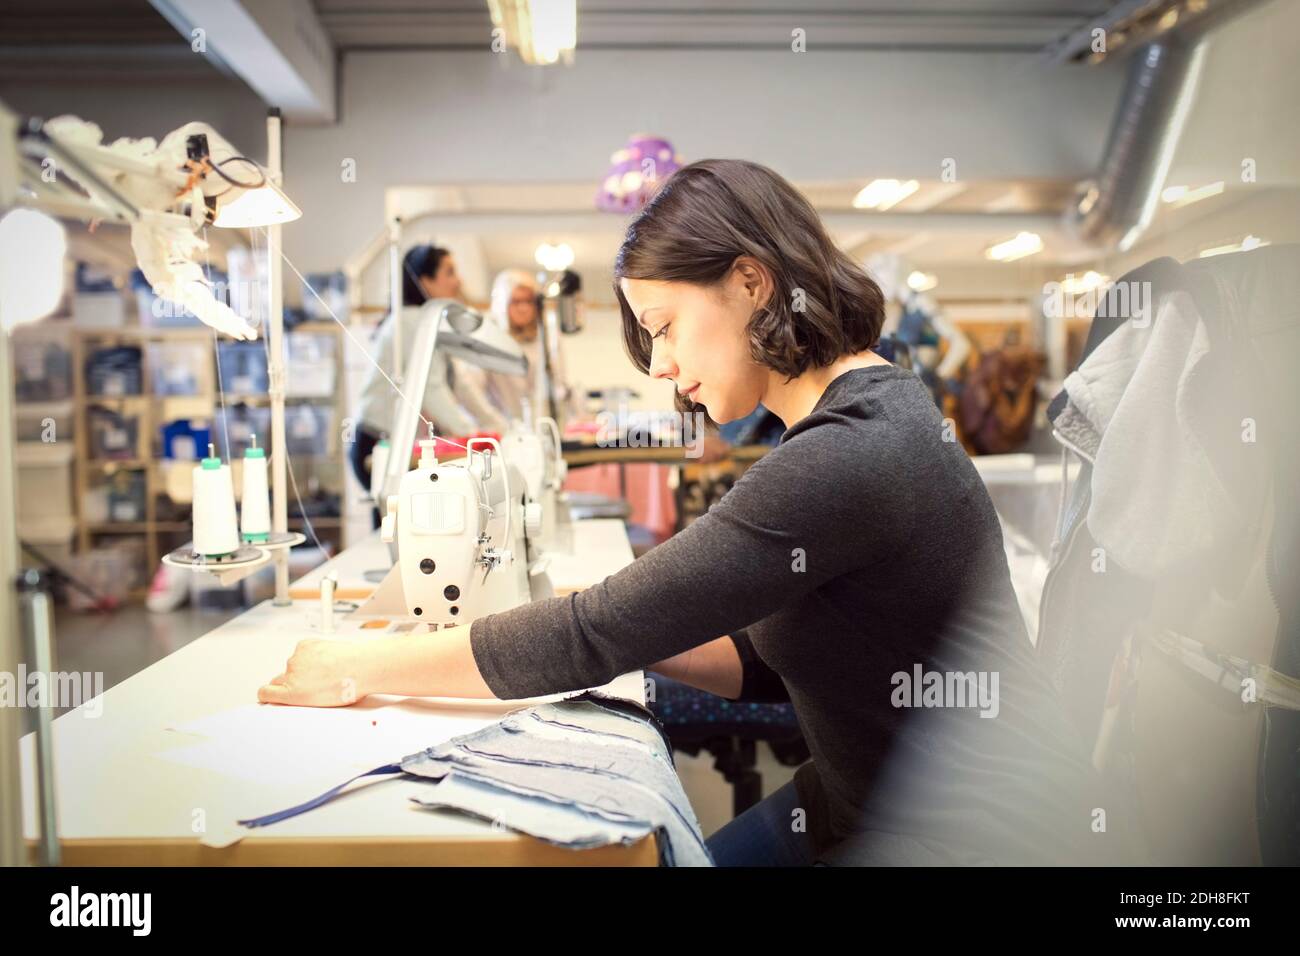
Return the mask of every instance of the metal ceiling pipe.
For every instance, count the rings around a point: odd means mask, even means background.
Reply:
[[[1084,186],[1075,202],[1066,210],[1065,227],[1080,240],[1100,249],[1128,250],[1149,226],[1194,98],[1205,55],[1204,33],[1185,37],[1169,33],[1139,49],[1130,60],[1128,78],[1109,134],[1098,175]]]

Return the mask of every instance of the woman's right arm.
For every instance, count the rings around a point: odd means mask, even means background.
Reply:
[[[900,480],[897,466],[861,447],[862,439],[848,432],[849,420],[842,417],[796,435],[753,465],[717,504],[677,534],[606,579],[579,593],[534,602],[472,621],[471,643],[479,673],[497,696],[512,699],[599,686],[624,673],[682,657],[690,650],[730,634],[743,663],[744,649],[735,634],[851,569],[860,568],[906,541],[890,512],[871,512],[872,489]],[[873,535],[860,534],[869,519]]]

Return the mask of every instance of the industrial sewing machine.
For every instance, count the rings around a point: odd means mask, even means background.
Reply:
[[[563,458],[559,427],[554,418],[542,417],[532,429],[516,421],[502,437],[501,444],[509,461],[517,467],[523,477],[525,501],[525,523],[530,568],[541,562],[544,569],[547,553],[572,551],[572,519],[566,496],[562,489],[568,466]]]
[[[487,614],[508,610],[534,598],[530,569],[528,541],[523,478],[502,453],[500,442],[491,438],[469,439],[465,457],[439,463],[434,455],[435,441],[422,441],[418,467],[405,473],[395,495],[389,495],[381,529],[382,540],[396,546],[397,560],[373,595],[354,613],[359,617],[397,619],[443,627],[468,623]]]
[[[553,419],[543,419],[532,429],[516,424],[501,439],[475,438],[468,440],[465,457],[439,463],[434,454],[436,441],[422,440],[419,466],[403,474],[395,494],[388,496],[380,537],[396,549],[395,563],[372,596],[354,613],[361,618],[387,618],[443,627],[464,623],[554,594],[546,570],[549,554],[571,543],[572,530],[561,488],[566,468],[560,453],[558,426]]]
[[[433,439],[421,441],[418,467],[410,469],[404,449],[411,448],[421,420],[419,405],[404,399],[398,404],[391,453],[379,484],[384,515],[380,531],[394,562],[371,597],[353,613],[360,618],[384,618],[443,626],[460,624],[552,594],[543,556],[542,531],[554,522],[559,429],[551,422],[556,451],[553,455],[540,434],[544,426],[512,434],[508,439],[476,438],[467,441],[465,457],[438,462]],[[435,350],[439,349],[482,366],[517,374],[526,372],[526,360],[510,351],[510,344],[486,340],[482,315],[458,303],[437,299],[424,305],[424,316],[408,359],[404,385],[412,395],[422,395]],[[545,518],[548,505],[553,510],[551,523]]]

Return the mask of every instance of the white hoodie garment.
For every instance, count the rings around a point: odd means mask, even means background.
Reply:
[[[1216,475],[1207,445],[1222,442],[1226,436],[1212,433],[1233,416],[1216,414],[1202,374],[1210,354],[1210,336],[1192,297],[1182,291],[1163,297],[1153,321],[1129,320],[1111,333],[1064,383],[1070,400],[1055,424],[1059,439],[1093,463],[1091,503],[1087,519],[1089,531],[1111,561],[1137,576],[1155,577],[1202,558],[1234,530],[1254,503],[1235,501]]]

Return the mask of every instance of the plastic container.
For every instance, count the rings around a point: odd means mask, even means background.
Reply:
[[[212,428],[212,439],[220,453],[220,457],[228,461],[243,457],[245,450],[252,446],[254,433],[258,436],[257,444],[265,446],[269,444],[270,434],[271,410],[266,407],[231,404],[224,410],[218,408]],[[291,410],[286,409],[286,421]],[[226,440],[229,435],[229,448]]]
[[[163,457],[168,460],[197,461],[212,440],[211,429],[206,421],[181,419],[165,424],[161,429]]]
[[[85,364],[85,379],[88,394],[94,396],[111,396],[140,395],[143,391],[142,350],[135,346],[119,346],[98,349],[91,353]]]
[[[12,334],[15,400],[19,403],[63,401],[70,398],[73,393],[71,350],[62,336],[33,334],[21,327]]]
[[[218,342],[218,349],[220,382],[227,396],[238,395],[265,395],[269,389],[269,379],[265,346],[260,340],[251,342]]]
[[[121,413],[112,409],[92,405],[88,410],[87,417],[89,429],[88,445],[91,458],[98,460],[129,460],[142,457],[139,446],[139,416]]]
[[[303,311],[307,319],[331,321],[330,311],[341,321],[347,322],[349,318],[348,282],[344,272],[336,270],[330,273],[309,273],[306,277],[306,281],[315,294],[307,288],[302,289]]]
[[[193,396],[209,393],[214,375],[211,344],[206,342],[164,342],[150,344],[149,349],[152,393],[159,396]]]
[[[330,439],[333,429],[333,413],[332,408],[303,403],[286,408],[285,419],[286,449],[289,455],[313,455],[324,456],[330,453]]]
[[[335,335],[316,332],[294,332],[286,336],[286,356],[287,374],[286,394],[290,397],[327,398],[334,396],[336,381]]]
[[[144,522],[146,515],[146,476],[143,471],[122,470],[115,473],[108,482],[108,520],[115,523],[133,523]]]

